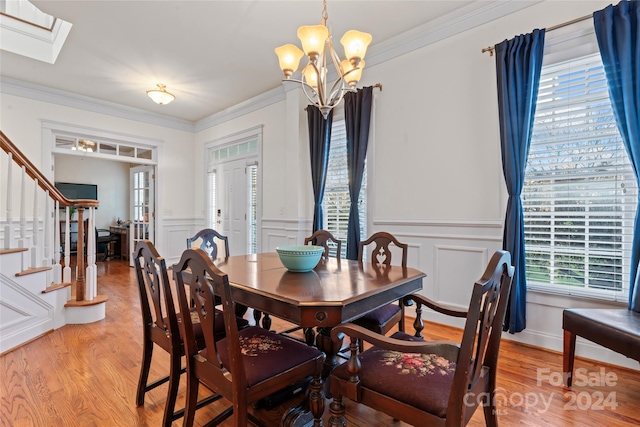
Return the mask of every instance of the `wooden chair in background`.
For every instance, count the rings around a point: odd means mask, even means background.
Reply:
[[[223,236],[213,229],[207,228],[199,231],[192,237],[187,238],[187,249],[191,249],[194,243],[201,239],[199,247],[208,254],[208,255],[214,262],[218,257],[218,241],[222,242],[225,253],[225,257],[229,257],[229,251],[228,236]]]
[[[248,412],[248,405],[309,376],[313,377],[310,384],[309,403],[316,425],[321,425],[321,417],[324,410],[323,384],[320,377],[325,356],[317,349],[256,326],[251,326],[238,331],[235,319],[235,304],[232,299],[228,276],[216,268],[210,258],[200,249],[185,251],[174,269],[179,303],[182,310],[188,310],[192,300],[196,303],[195,312],[204,332],[206,348],[200,352],[193,329],[191,318],[185,317],[182,326],[184,332],[187,363],[187,399],[184,426],[193,425],[198,389],[201,384],[230,401],[232,406],[220,414],[207,425],[216,425],[232,415],[234,426],[246,426],[249,420],[255,424],[262,424]],[[222,300],[223,317],[207,315],[214,310],[216,295]],[[221,340],[211,332],[223,324],[227,336]]]
[[[340,239],[336,239],[329,231],[320,229],[322,230],[318,230],[304,240],[304,245],[310,245],[323,246],[325,249],[323,256],[325,259],[329,258],[331,250],[331,244],[335,247],[336,258],[341,259],[341,254],[342,242]]]
[[[495,405],[496,368],[503,324],[514,270],[509,252],[497,251],[492,257],[483,275],[473,286],[468,312],[440,305],[417,294],[410,296],[416,304],[417,323],[421,323],[421,309],[425,306],[447,315],[467,318],[460,345],[447,341],[427,342],[418,337],[398,331],[390,337],[377,334],[355,324],[343,324],[332,329],[332,340],[341,342],[345,333],[350,337],[351,359],[333,370],[330,380],[333,401],[330,406],[329,427],[346,427],[344,397],[371,407],[412,425],[449,427],[466,425],[478,406],[483,406],[486,424],[492,427],[497,426],[497,409]],[[359,352],[359,342],[363,340],[373,344],[367,351]]]
[[[187,249],[192,249],[195,243],[200,240],[199,248],[203,250],[212,260],[215,263],[218,258],[218,241],[222,243],[224,250],[224,254],[225,258],[228,258],[230,254],[228,237],[222,235],[213,229],[206,228],[199,231],[193,236],[187,239]],[[241,305],[237,305],[237,311],[236,315],[240,317],[244,316],[248,309],[248,307]],[[257,325],[261,316],[261,312],[254,312],[254,316]]]
[[[332,247],[335,249],[336,258],[341,259],[341,248],[342,242],[340,239],[336,239],[328,230],[318,230],[310,236],[304,239],[304,245],[310,245],[323,246],[324,248],[323,258],[328,260]],[[315,331],[311,328],[302,328],[304,332],[304,340],[307,345],[314,345],[315,341]],[[293,332],[300,330],[302,327],[295,327],[279,332],[288,336]]]
[[[385,232],[377,232],[372,235],[366,240],[361,242],[359,246],[358,257],[359,262],[364,262],[366,248],[373,246],[369,254],[370,262],[381,274],[392,265],[392,246],[397,247],[401,252],[401,267],[407,267],[407,252],[408,244],[400,243],[392,234]],[[400,331],[404,331],[405,327],[404,322],[404,308],[405,302],[401,300],[396,304],[388,304],[373,311],[353,321],[354,323],[379,334],[386,335],[394,326],[398,325]]]

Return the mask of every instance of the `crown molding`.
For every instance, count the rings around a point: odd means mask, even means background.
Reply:
[[[81,95],[7,77],[3,75],[0,79],[0,93],[41,101],[103,114],[149,124],[166,127],[193,133],[195,128],[193,122],[164,115],[149,112],[144,110]]]
[[[281,101],[286,98],[286,92],[293,89],[281,85],[221,111],[194,122],[176,118],[97,99],[55,89],[6,77],[0,77],[0,93],[4,93],[104,114],[150,124],[194,133],[199,132]],[[505,1],[501,0],[473,2],[455,11],[377,44],[371,46],[367,60],[368,68],[429,45],[539,3],[544,0]]]
[[[387,61],[482,25],[542,2],[545,0],[529,0],[515,1],[494,0],[490,1],[476,1],[432,21],[427,22],[403,33],[371,46],[367,58],[367,68]]]
[[[282,101],[286,99],[286,91],[284,85],[276,87],[219,112],[199,120],[195,123],[194,128],[195,132],[199,132],[236,118],[258,110],[275,103]]]
[[[370,47],[367,57],[367,68],[384,62],[484,24],[544,1],[545,0],[530,0],[514,1],[492,0],[490,1],[475,1],[457,10],[398,35]],[[243,115],[284,99],[286,91],[293,90],[291,84],[286,90],[282,84],[281,86],[245,101],[230,108],[214,114],[198,121],[195,126],[197,132]]]

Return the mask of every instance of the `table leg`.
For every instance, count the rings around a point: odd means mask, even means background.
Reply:
[[[325,359],[322,377],[325,381],[325,388],[327,396],[329,396],[328,387],[329,382],[328,378],[332,370],[338,364],[337,355],[342,347],[342,338],[338,343],[331,340],[331,328],[324,327],[317,328],[318,333],[316,337],[316,345],[318,349],[324,353],[326,357]]]
[[[255,323],[256,326],[260,326],[260,320],[262,317],[262,328],[268,330],[270,330],[272,322],[272,320],[269,314],[268,313],[264,313],[261,311],[254,309],[253,311],[253,315]]]

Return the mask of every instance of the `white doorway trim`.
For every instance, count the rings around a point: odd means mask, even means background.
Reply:
[[[150,149],[153,153],[150,159],[142,159],[130,157],[101,155],[96,154],[96,158],[114,161],[125,162],[133,164],[143,164],[156,166],[154,199],[156,203],[155,212],[162,212],[162,201],[157,196],[161,181],[161,174],[157,165],[161,163],[162,155],[162,148],[164,141],[156,139],[115,132],[67,123],[42,120],[42,147],[42,162],[41,171],[50,182],[54,182],[54,154],[58,153],[74,155],[73,151],[56,149],[56,136],[72,136],[93,139],[103,142],[111,142],[126,145],[132,147]],[[162,217],[155,216],[156,236],[162,235],[158,231],[162,229]],[[161,242],[154,242],[159,250],[163,250]],[[87,156],[92,153],[82,153]]]
[[[230,161],[245,160],[245,166],[257,166],[257,176],[256,215],[255,234],[257,252],[261,252],[262,248],[261,236],[262,202],[262,144],[263,126],[259,125],[254,127],[219,138],[204,144],[204,172],[203,177],[206,205],[210,205],[211,192],[209,188],[209,184],[208,173],[214,171],[218,174],[222,171],[221,165]],[[258,148],[254,151],[243,152],[240,148],[245,142],[251,142],[255,140]],[[227,148],[234,148],[233,153],[229,152],[224,158],[214,158],[214,153],[223,151]],[[208,226],[215,222],[216,218],[209,218],[210,213],[207,212],[206,222]],[[222,189],[216,187],[216,191],[221,191]],[[234,149],[238,146],[238,152]]]

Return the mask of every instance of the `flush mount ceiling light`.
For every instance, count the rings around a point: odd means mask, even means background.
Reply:
[[[321,25],[301,26],[297,33],[302,45],[303,51],[291,43],[275,49],[284,77],[283,81],[290,81],[300,83],[308,99],[319,108],[325,118],[333,107],[339,104],[346,92],[356,90],[356,86],[361,77],[365,63],[363,59],[373,36],[369,34],[353,30],[346,32],[340,41],[344,48],[346,59],[341,61],[333,47],[330,32],[326,25],[328,17],[326,6],[326,0],[323,0],[324,6]],[[304,55],[308,55],[309,63],[303,68],[301,80],[291,79],[293,73],[297,71],[300,60]],[[328,78],[328,66],[332,61],[338,78],[329,85]]]
[[[174,95],[166,91],[166,85],[158,83],[157,85],[157,89],[148,90],[147,95],[155,102],[160,105],[164,105],[169,103],[176,99]]]

